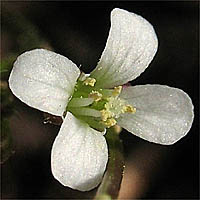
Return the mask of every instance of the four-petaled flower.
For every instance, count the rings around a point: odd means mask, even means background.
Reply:
[[[61,116],[64,120],[52,148],[51,160],[52,172],[55,178],[64,185],[78,190],[85,191],[93,189],[101,182],[108,160],[108,151],[106,141],[104,137],[107,128],[111,127],[117,124],[135,135],[151,142],[168,145],[174,143],[187,134],[192,125],[193,117],[193,106],[191,100],[187,94],[178,89],[160,85],[150,85],[130,86],[122,87],[122,85],[138,77],[147,67],[156,53],[158,44],[157,37],[151,24],[140,16],[121,9],[114,9],[111,13],[111,27],[105,49],[96,68],[88,75],[81,73],[78,67],[66,57],[44,49],[37,49],[26,52],[19,56],[14,64],[9,80],[9,85],[13,93],[22,101],[30,106],[57,116]]]

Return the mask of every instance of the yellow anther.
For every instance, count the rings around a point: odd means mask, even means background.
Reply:
[[[104,110],[99,111],[101,112],[101,117],[102,121],[106,121],[108,117],[107,115],[107,111],[105,110]]]
[[[104,109],[100,111],[101,113],[102,122],[103,121],[107,121],[107,119],[111,117],[111,112],[108,111]]]
[[[94,87],[95,83],[96,83],[96,79],[88,77],[88,78],[85,79],[83,83],[84,85],[88,85],[92,87]]]
[[[110,118],[108,119],[103,123],[105,124],[107,128],[109,128],[113,126],[117,123],[115,119],[114,118]]]
[[[102,94],[97,91],[92,91],[88,96],[89,98],[93,98],[95,102],[96,101],[97,102],[101,100],[102,98]]]
[[[132,107],[134,106],[129,105],[126,105],[123,107],[123,111],[126,112],[131,113],[135,113],[136,112],[136,108]]]
[[[107,110],[104,109],[100,111],[101,113],[101,117],[102,121],[107,121],[107,119],[113,117],[113,113]]]
[[[112,96],[117,96],[121,93],[122,87],[123,86],[116,86],[118,87],[114,87],[114,89],[112,93]]]

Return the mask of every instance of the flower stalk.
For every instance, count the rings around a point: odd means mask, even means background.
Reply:
[[[119,192],[121,183],[123,176],[124,168],[125,166],[123,154],[123,147],[122,142],[119,137],[119,130],[117,126],[108,129],[107,132],[106,139],[108,143],[109,151],[109,159],[106,172],[105,171],[104,177],[98,189],[95,197],[94,200],[115,199],[117,199]]]

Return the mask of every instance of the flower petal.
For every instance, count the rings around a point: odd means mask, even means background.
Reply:
[[[139,86],[131,87],[124,88],[120,97],[126,100],[137,109],[135,114],[126,114],[118,120],[118,124],[130,132],[148,141],[157,143],[162,144],[169,145],[174,143],[186,135],[190,129],[192,125],[194,115],[193,110],[193,106],[192,102],[190,98],[186,93],[179,89],[166,86],[158,85],[143,85]]]
[[[65,186],[82,191],[86,191],[90,190],[94,188],[101,182],[106,166],[108,158],[108,151],[106,141],[102,133],[95,130],[91,128],[85,123],[81,121],[76,118],[69,112],[68,112],[61,127],[60,131],[53,144],[51,157],[52,171],[53,174],[56,179]]]
[[[9,85],[14,95],[18,97],[22,101],[30,106],[38,109],[42,111],[47,112],[54,115],[62,116],[64,111],[65,111],[68,100],[72,94],[74,86],[79,75],[80,71],[76,65],[66,57],[44,49],[37,49],[23,53],[18,57],[15,63],[9,78]]]
[[[95,70],[91,73],[91,77],[95,78],[97,81],[96,86],[100,86],[106,88],[110,88],[127,83],[127,82],[132,80],[139,76],[148,66],[152,60],[157,50],[158,43],[156,34],[151,24],[144,19],[140,16],[121,9],[114,9],[111,13],[111,27],[108,38],[107,43],[100,60]]]

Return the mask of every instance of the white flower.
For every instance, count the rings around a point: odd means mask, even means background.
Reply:
[[[142,17],[121,9],[114,9],[111,13],[111,27],[107,43],[97,67],[88,76],[81,74],[79,68],[71,61],[66,57],[44,49],[37,49],[24,53],[18,57],[15,63],[9,79],[9,84],[12,91],[19,99],[30,106],[51,114],[64,117],[64,121],[52,147],[51,162],[53,175],[62,184],[78,190],[85,191],[93,189],[101,182],[106,166],[108,158],[108,151],[106,142],[104,137],[105,129],[114,125],[118,124],[133,134],[151,142],[168,145],[174,143],[186,135],[191,127],[193,119],[193,106],[191,100],[187,94],[178,89],[160,85],[145,85],[125,87],[120,86],[138,77],[147,67],[156,53],[158,44],[157,37],[152,26]]]

